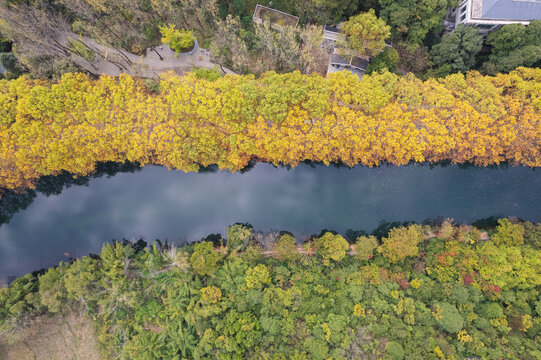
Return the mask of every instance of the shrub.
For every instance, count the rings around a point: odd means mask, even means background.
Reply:
[[[345,257],[346,253],[349,248],[348,242],[340,235],[327,232],[322,236],[315,241],[316,247],[322,256],[326,259],[331,259],[335,261],[341,261]]]
[[[440,310],[439,315],[436,319],[437,324],[444,330],[450,333],[454,334],[459,332],[463,328],[464,324],[464,320],[454,305],[447,303],[442,303],[438,305]]]
[[[518,246],[524,244],[524,237],[525,231],[524,227],[520,224],[512,224],[507,218],[497,220],[499,225],[496,228],[497,233],[491,237],[495,244],[499,246],[501,245],[510,246]]]
[[[180,30],[176,29],[175,25],[171,25],[165,26],[161,26],[160,31],[162,35],[161,39],[162,43],[167,45],[174,51],[176,56],[177,54],[193,47],[195,42],[195,38],[192,31],[184,30]]]
[[[288,234],[283,234],[280,238],[275,244],[273,249],[275,253],[275,258],[281,261],[296,261],[300,255],[296,245],[296,240],[292,235]]]
[[[378,244],[377,238],[374,236],[362,236],[357,239],[354,248],[356,253],[356,257],[362,260],[368,260],[372,258],[374,254],[374,250],[377,248]]]
[[[211,69],[194,67],[191,71],[193,72],[198,79],[205,79],[209,81],[214,81],[218,79],[222,76],[222,72],[216,68]]]

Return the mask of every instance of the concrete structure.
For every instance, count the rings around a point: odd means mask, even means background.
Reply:
[[[296,27],[299,21],[299,17],[274,9],[258,4],[257,3],[253,16],[253,21],[256,23],[261,24],[265,21],[269,21],[272,27],[276,30],[280,30],[282,26],[288,25],[291,26]]]
[[[529,24],[531,20],[541,20],[541,0],[462,0],[459,6],[454,12],[456,19],[455,26],[461,23],[468,25],[473,25],[479,27],[481,34],[485,34],[502,26],[507,24],[520,23],[525,25]]]
[[[331,54],[327,72],[327,74],[336,72],[344,70],[347,70],[358,76],[359,81],[363,76],[370,61],[358,57],[354,57],[347,59],[341,56],[335,51],[333,54]]]

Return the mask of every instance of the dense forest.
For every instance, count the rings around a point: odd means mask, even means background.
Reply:
[[[453,226],[448,220],[433,226],[411,225],[392,229],[380,237],[368,236],[349,237],[351,245],[339,234],[324,231],[298,249],[291,233],[256,234],[248,224],[235,224],[227,229],[227,240],[215,234],[198,243],[176,247],[155,243],[150,249],[140,242],[104,244],[101,254],[62,264],[36,276],[29,274],[13,281],[9,288],[0,289],[0,328],[3,336],[12,337],[34,317],[83,310],[93,319],[104,358],[150,359],[458,359],[475,356],[485,359],[540,359],[541,352],[541,225],[500,219],[496,228],[489,230],[490,241],[472,226]]]

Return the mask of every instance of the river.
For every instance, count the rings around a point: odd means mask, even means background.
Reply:
[[[348,229],[371,231],[382,221],[421,221],[442,216],[466,223],[491,216],[515,216],[531,221],[541,221],[541,171],[522,167],[468,168],[416,165],[370,168],[359,166],[353,168],[301,165],[291,170],[260,163],[244,173],[232,173],[225,171],[206,171],[198,173],[185,173],[151,165],[131,173],[119,173],[111,177],[91,178],[85,186],[72,186],[55,195],[46,195],[39,192],[24,205],[26,209],[13,213],[9,222],[0,226],[0,280],[56,264],[62,260],[98,252],[104,242],[114,239],[167,239],[175,244],[195,240],[213,233],[225,234],[227,226],[237,222],[248,222],[257,230],[289,230],[300,240],[325,228],[344,233]]]

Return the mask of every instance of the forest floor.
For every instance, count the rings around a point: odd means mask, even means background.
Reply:
[[[30,323],[18,329],[16,333],[10,333],[9,337],[0,335],[0,360],[71,360],[101,360],[98,343],[91,319],[72,312],[68,312],[64,314],[60,314],[52,317],[48,316],[42,316],[35,319]]]

